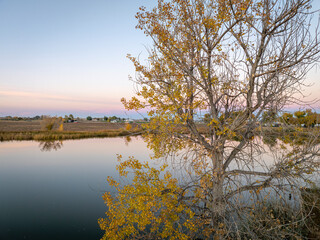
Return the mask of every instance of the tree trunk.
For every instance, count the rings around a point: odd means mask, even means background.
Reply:
[[[226,204],[223,197],[224,196],[223,187],[224,180],[223,167],[223,153],[224,152],[220,151],[216,153],[215,153],[213,157],[213,161],[214,165],[213,170],[213,175],[212,182],[213,180],[212,191],[212,200],[210,206],[211,218],[211,222],[212,226],[214,229],[218,229],[220,224],[222,223],[225,217],[225,214]]]

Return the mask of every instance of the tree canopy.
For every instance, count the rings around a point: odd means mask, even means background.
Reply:
[[[265,134],[258,121],[267,111],[277,114],[288,104],[294,102],[303,84],[307,72],[319,59],[318,29],[310,25],[313,14],[310,0],[175,0],[167,1],[159,0],[157,6],[151,10],[141,7],[136,16],[138,23],[137,27],[153,40],[153,46],[149,51],[149,56],[145,65],[132,55],[128,56],[136,68],[137,95],[128,100],[122,99],[123,104],[130,110],[147,109],[150,122],[144,125],[146,131],[145,138],[155,157],[172,157],[174,162],[179,164],[184,179],[179,186],[180,201],[184,201],[193,212],[194,218],[201,222],[206,230],[202,237],[214,237],[222,238],[239,237],[236,224],[239,220],[250,219],[254,206],[264,201],[270,192],[277,195],[279,200],[284,193],[300,186],[299,181],[310,181],[306,176],[318,168],[318,147],[315,140],[319,133],[315,131],[311,133],[303,145],[296,145],[289,141],[274,149],[271,164],[260,157],[266,147],[259,138]],[[126,236],[137,237],[139,232],[133,231],[132,227],[139,229],[139,225],[121,225],[127,232]],[[121,201],[123,194],[132,196],[129,190],[124,193],[120,191],[120,205],[125,208],[128,204]],[[113,224],[118,221],[109,216],[105,221]],[[248,237],[255,238],[255,233],[247,228]],[[242,199],[251,199],[255,204],[244,204]],[[205,116],[205,124],[197,123]],[[145,188],[146,193],[151,189]]]

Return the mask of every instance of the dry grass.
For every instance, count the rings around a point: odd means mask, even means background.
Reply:
[[[112,123],[100,122],[86,121],[82,121],[84,122],[70,123],[64,123],[64,130],[66,131],[89,132],[93,132],[107,130],[111,130],[122,129],[125,127],[125,123]],[[18,132],[37,131],[41,131],[41,120],[29,121],[6,121],[2,120],[1,122],[0,120],[0,132]],[[133,128],[138,125],[134,124],[133,123]]]
[[[2,120],[1,122],[0,120],[0,132],[11,132],[30,131],[40,131],[41,129],[41,122],[40,120],[32,121],[6,121]]]
[[[140,134],[141,128],[137,125],[133,123],[133,130],[127,131],[124,123],[114,123],[92,122],[64,123],[63,127],[65,131],[45,131],[41,130],[41,121],[0,121],[0,141],[23,140],[64,140],[69,139],[92,138],[114,137],[121,136],[127,136]]]

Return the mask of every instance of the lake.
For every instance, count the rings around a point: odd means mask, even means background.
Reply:
[[[116,138],[92,139],[47,142],[21,141],[5,142],[0,142],[0,239],[11,240],[30,239],[34,240],[41,239],[77,240],[86,239],[100,239],[103,234],[98,225],[97,220],[104,216],[107,209],[102,198],[103,192],[114,190],[108,186],[107,176],[113,176],[117,180],[119,176],[116,170],[117,160],[117,154],[122,154],[125,161],[130,155],[141,161],[148,160],[152,152],[146,148],[146,144],[141,137],[133,138],[130,142],[124,137]],[[253,168],[263,171],[261,165],[266,166],[274,164],[271,150],[255,155],[258,165]],[[283,197],[291,201],[295,198],[291,192],[287,192]],[[177,168],[174,175],[178,177],[182,171]],[[238,183],[248,181],[239,176]],[[237,163],[232,163],[229,167],[238,168]],[[254,167],[249,163],[244,163],[249,167]],[[184,178],[181,174],[180,178],[182,182]],[[252,183],[253,178],[247,179]]]
[[[107,176],[119,177],[116,171],[117,159],[116,154],[121,154],[125,157],[133,156],[142,161],[147,160],[151,153],[142,139],[138,137],[128,144],[125,138],[92,139],[65,141],[61,144],[57,142],[50,144],[28,141],[0,142],[0,239],[6,240],[35,239],[69,239],[100,239],[103,234],[97,223],[98,218],[105,216],[106,207],[101,196],[106,191],[112,191],[106,182]]]

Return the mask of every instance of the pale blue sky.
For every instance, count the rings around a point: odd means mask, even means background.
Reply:
[[[125,112],[120,102],[120,97],[131,97],[134,93],[133,83],[128,80],[128,75],[134,76],[134,68],[126,56],[129,53],[135,56],[146,53],[145,46],[151,46],[151,41],[139,30],[135,29],[136,21],[134,16],[140,6],[152,7],[156,4],[157,0],[13,0],[0,0],[0,116],[29,116],[45,114],[56,115],[72,114],[84,117],[88,115],[96,116],[113,115],[125,116]],[[311,94],[311,98],[320,97],[319,70],[311,72],[308,78],[308,82],[315,82],[314,87],[306,92]],[[320,5],[316,0],[316,8]],[[319,104],[315,106],[319,108]]]
[[[72,113],[76,115],[87,116],[88,114],[97,115],[123,114],[124,111],[120,102],[121,96],[128,97],[134,94],[133,85],[128,79],[128,75],[134,75],[134,69],[130,61],[125,58],[128,53],[135,55],[145,52],[144,44],[151,43],[142,33],[134,28],[137,22],[134,16],[141,5],[148,5],[156,1],[146,0],[123,0],[119,1],[105,0],[0,0],[0,116],[8,115],[61,114]]]

